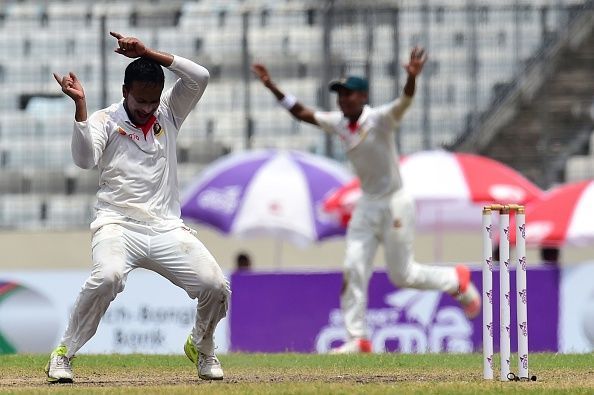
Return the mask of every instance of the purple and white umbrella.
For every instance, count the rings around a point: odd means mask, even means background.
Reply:
[[[327,158],[299,151],[267,150],[258,150],[229,155],[216,161],[204,171],[196,181],[189,186],[184,195],[181,211],[184,218],[207,224],[226,234],[242,237],[267,236],[283,241],[288,241],[298,246],[305,246],[313,242],[334,236],[344,235],[345,230],[336,216],[325,212],[322,208],[323,203],[328,194],[345,184],[352,176],[342,165]]]

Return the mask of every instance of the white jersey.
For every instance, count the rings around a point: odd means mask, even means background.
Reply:
[[[97,193],[96,217],[90,227],[93,231],[108,223],[118,223],[136,221],[160,230],[169,230],[182,225],[177,176],[176,142],[179,130],[184,120],[202,96],[208,82],[209,74],[205,68],[185,58],[174,56],[173,63],[167,68],[180,77],[174,85],[163,93],[158,107],[150,121],[142,127],[135,126],[130,120],[121,101],[92,114],[87,121],[75,122],[71,146],[73,158],[76,165],[86,169],[98,166],[100,174],[99,189]]]
[[[318,111],[314,113],[315,120],[322,129],[329,133],[336,133],[339,137],[356,174],[360,180],[362,192],[368,197],[372,199],[385,197],[400,189],[402,185],[394,136],[394,132],[400,120],[413,99],[407,96],[403,96],[387,104],[376,108],[365,106],[362,113],[357,122],[356,128],[352,131],[349,127],[349,120],[339,111],[324,112]]]

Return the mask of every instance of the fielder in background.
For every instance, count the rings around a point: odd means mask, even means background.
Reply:
[[[177,176],[176,141],[181,125],[202,96],[209,79],[209,73],[205,68],[187,59],[148,48],[140,40],[111,32],[117,42],[116,53],[134,59],[125,70],[122,100],[87,117],[85,94],[81,83],[72,72],[62,77],[54,74],[64,93],[75,101],[75,119],[71,146],[74,163],[85,170],[98,166],[100,174],[100,185],[97,193],[96,216],[91,224],[93,268],[75,303],[65,332],[58,346],[52,353],[46,368],[49,382],[73,382],[71,360],[75,354],[94,334],[111,301],[123,290],[128,274],[134,269],[140,267],[156,272],[184,290],[190,297],[198,301],[195,325],[184,346],[187,356],[196,364],[199,377],[207,380],[223,378],[223,372],[216,356],[213,335],[218,322],[226,315],[230,293],[229,284],[217,262],[196,236],[181,220]],[[178,77],[174,85],[164,93],[164,73],[162,67],[166,67]]]
[[[373,259],[379,243],[383,243],[386,263],[391,281],[399,287],[439,290],[449,293],[461,303],[467,317],[474,318],[480,311],[480,296],[470,279],[470,271],[466,266],[440,267],[418,264],[413,257],[414,219],[415,209],[413,200],[403,189],[398,163],[394,134],[398,124],[411,103],[415,92],[416,78],[420,73],[426,60],[423,48],[414,48],[411,52],[409,63],[404,66],[408,74],[403,94],[400,98],[377,108],[368,107],[368,83],[366,79],[354,76],[330,82],[329,89],[337,94],[337,101],[340,111],[316,111],[303,105],[292,95],[283,93],[272,80],[266,67],[261,64],[254,64],[251,69],[282,105],[297,119],[317,126],[325,131],[339,137],[356,174],[360,180],[363,194],[354,211],[347,230],[343,288],[341,294],[341,307],[348,337],[347,341],[341,346],[332,350],[333,353],[348,353],[371,352],[371,343],[366,332],[366,317],[368,285],[373,269]]]

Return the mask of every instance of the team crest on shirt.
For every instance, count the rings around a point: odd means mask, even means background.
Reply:
[[[153,132],[155,137],[159,138],[163,134],[164,130],[161,126],[156,120],[153,126]]]

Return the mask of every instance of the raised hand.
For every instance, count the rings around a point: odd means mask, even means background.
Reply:
[[[74,73],[70,72],[69,74],[62,77],[55,73],[53,73],[55,80],[59,83],[61,87],[63,92],[70,97],[75,101],[82,100],[85,98],[84,90],[80,82]]]
[[[116,32],[110,32],[110,35],[116,38],[118,46],[114,51],[127,57],[132,58],[137,58],[143,56],[147,53],[148,49],[140,40],[134,37],[126,37]]]
[[[424,49],[421,47],[415,47],[411,52],[410,59],[409,63],[404,65],[405,69],[410,76],[415,77],[420,74],[427,59]]]
[[[271,80],[269,73],[266,67],[262,64],[257,63],[252,65],[251,69],[262,82],[265,85],[270,84]]]

